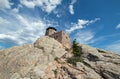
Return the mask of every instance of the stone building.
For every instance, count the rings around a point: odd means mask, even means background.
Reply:
[[[61,31],[57,32],[57,31],[58,30],[53,27],[48,27],[46,30],[46,31],[45,35],[53,38],[59,42],[64,46],[62,47],[69,48],[67,49],[71,48],[70,39],[69,35],[63,31]]]

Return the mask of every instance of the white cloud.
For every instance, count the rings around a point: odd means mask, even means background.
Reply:
[[[69,10],[70,14],[72,14],[73,16],[74,12],[74,6],[73,6],[76,2],[78,0],[72,0],[70,5],[69,6]]]
[[[113,42],[113,43],[106,46],[105,45],[105,49],[110,50],[112,51],[120,54],[120,40],[119,40],[115,42]]]
[[[0,42],[6,42],[7,44],[10,43],[16,44],[18,42],[16,37],[13,35],[4,34],[0,34]]]
[[[69,11],[71,14],[75,14],[74,13],[73,5],[69,5]]]
[[[48,13],[50,13],[58,6],[56,5],[60,5],[62,0],[20,0],[21,4],[22,4],[29,8],[34,8],[35,6],[39,7],[44,11]]]
[[[90,41],[91,44],[98,44],[105,41],[106,40],[118,37],[119,35],[120,37],[120,33],[116,34],[112,34],[108,35],[100,36],[97,38]]]
[[[119,23],[116,27],[116,29],[119,29],[120,28],[120,24]]]
[[[16,37],[12,36],[5,34],[0,34],[0,39],[7,38],[16,39],[14,38]]]
[[[81,44],[94,44],[95,45],[99,43],[100,45],[100,43],[104,43],[104,40],[106,40],[120,36],[120,32],[119,34],[108,35],[97,38],[95,37],[95,33],[93,31],[89,30],[81,30],[75,34],[74,39],[76,39],[78,43],[79,42]],[[103,46],[104,45],[100,46],[99,44],[100,48],[111,51],[115,52],[120,54],[120,40],[118,40],[109,44],[107,44]]]
[[[31,26],[27,20],[23,17],[20,15],[16,15],[16,17],[20,23],[24,26],[29,26],[27,27]]]
[[[27,43],[32,43],[38,38],[44,35],[46,29],[50,23],[51,22],[47,23],[46,22],[46,21],[36,17],[32,17],[24,15],[21,15],[17,13],[11,13],[12,11],[8,13],[6,13],[6,16],[10,15],[8,16],[10,17],[6,18],[7,20],[6,20],[2,18],[0,18],[0,23],[2,24],[0,24],[2,27],[0,30],[0,42],[4,43],[5,44],[19,45]],[[9,21],[9,23],[7,23],[7,21],[8,19]]]
[[[1,17],[0,18],[0,24],[5,24],[10,22],[5,19]]]
[[[16,33],[15,38],[16,36],[19,40],[20,37],[21,40],[19,41],[25,40],[21,43],[19,44],[21,44],[34,42],[37,38],[43,35],[44,35],[45,30],[47,26],[46,23],[40,20],[33,20],[35,21],[29,20],[27,19],[21,16],[22,15],[17,15],[16,17],[20,23],[21,25],[22,27],[23,25],[23,29],[18,30]]]
[[[13,8],[12,11],[16,13],[20,12],[19,11],[19,9],[17,8]]]
[[[15,13],[18,13],[20,9],[20,8],[24,7],[20,4],[17,4],[19,5],[11,10]]]
[[[12,43],[12,46],[17,45],[19,45],[27,43],[32,43],[38,38],[44,35],[46,28],[50,25],[54,27],[54,22],[50,20],[46,20],[45,18],[41,18],[41,17],[37,15],[33,17],[32,15],[27,15],[27,12],[18,13],[20,8],[23,9],[23,5],[24,5],[28,7],[30,5],[31,7],[31,4],[26,5],[27,3],[28,2],[31,1],[31,3],[33,2],[35,4],[34,8],[36,6],[40,7],[46,11],[49,12],[53,10],[61,3],[61,0],[46,0],[48,1],[44,0],[20,0],[22,2],[26,1],[27,2],[23,4],[22,6],[22,4],[18,4],[18,6],[12,9],[11,7],[8,13],[8,9],[1,10],[2,16],[1,18],[0,16],[0,25],[2,28],[0,30],[0,43],[4,43],[5,46],[6,44],[11,45]],[[50,8],[50,9],[48,8],[49,6]],[[0,7],[1,9],[1,4]],[[54,6],[55,8],[53,8]],[[3,0],[0,0],[1,1]],[[11,3],[10,4],[11,6]]]
[[[95,23],[95,22],[100,20],[100,18],[95,18],[94,20],[90,20],[88,24]]]
[[[4,9],[5,8],[10,9],[12,7],[10,5],[12,4],[8,1],[10,0],[0,0],[0,9]]]
[[[78,23],[73,23],[73,25],[70,29],[66,29],[66,32],[71,33],[76,30],[85,28],[86,26],[99,20],[101,19],[99,18],[97,18],[93,20],[84,20],[78,19]]]
[[[81,44],[89,44],[90,42],[94,37],[95,33],[94,33],[91,31],[90,30],[84,31],[80,30],[82,31],[77,32],[74,37],[74,39],[75,39]]]
[[[78,0],[72,0],[71,4],[75,4],[77,1]]]
[[[62,16],[58,14],[57,13],[56,17],[59,18]]]
[[[35,4],[33,0],[28,0],[30,1],[26,0],[20,0],[21,4],[22,4],[29,8],[34,8],[35,6]]]

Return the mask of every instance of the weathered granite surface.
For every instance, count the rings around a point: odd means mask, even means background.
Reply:
[[[99,49],[94,48],[87,45],[80,45],[80,48],[82,48],[82,52],[83,62],[77,62],[77,66],[76,67],[71,64],[67,63],[66,60],[68,57],[72,57],[71,51],[68,52],[66,51],[65,50],[60,43],[52,38],[45,36],[46,37],[42,37],[36,40],[34,44],[29,44],[21,46],[16,46],[8,49],[2,50],[0,52],[0,79],[120,79],[120,55],[116,54],[115,53]]]
[[[83,62],[85,66],[81,65],[81,63],[77,63],[78,67],[82,66],[86,68],[84,69],[90,76],[93,74],[91,74],[93,71],[100,75],[103,79],[120,79],[120,55],[116,54],[112,52],[99,49],[94,48],[87,45],[79,45],[81,46],[83,55],[82,55],[84,60],[83,61]],[[92,77],[92,79],[100,79],[96,74],[96,78],[94,78],[95,73]],[[90,70],[90,73],[88,71]],[[85,67],[87,66],[88,68]],[[91,70],[89,69],[93,69]]]
[[[43,37],[39,39],[32,45],[33,44],[29,45],[17,46],[4,50],[0,51],[0,79],[39,79],[45,76],[46,74],[46,70],[49,66],[50,65],[51,65],[55,58],[58,57],[58,58],[65,54],[66,52],[61,46],[61,44],[52,38],[48,37]],[[55,67],[57,66],[54,66],[50,68],[54,69],[57,68]]]

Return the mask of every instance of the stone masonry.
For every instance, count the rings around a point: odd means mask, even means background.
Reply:
[[[69,35],[63,31],[56,32],[58,31],[53,27],[48,27],[46,30],[46,31],[45,35],[53,38],[59,42],[64,46],[62,47],[69,48],[67,49],[71,48],[70,39]]]

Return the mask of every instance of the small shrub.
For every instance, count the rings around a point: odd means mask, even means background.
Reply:
[[[59,58],[57,57],[56,56],[54,60],[57,61],[58,61]]]
[[[74,65],[75,66],[76,66],[76,62],[82,62],[83,61],[82,54],[82,49],[81,48],[76,41],[76,38],[73,42],[72,49],[73,51],[72,52],[74,56],[70,58],[67,59],[67,62]]]
[[[58,56],[57,58],[56,56],[54,60],[58,62],[59,63],[60,63],[59,60]]]
[[[81,48],[80,47],[76,41],[76,39],[74,39],[72,47],[74,56],[81,56],[82,52],[81,53]]]
[[[67,51],[69,51],[69,49],[67,48],[64,49]]]
[[[70,57],[72,58],[68,58],[67,61],[69,63],[75,66],[76,66],[76,62],[82,62],[84,60],[80,57]]]
[[[53,70],[55,77],[56,79],[57,77],[57,69]]]

